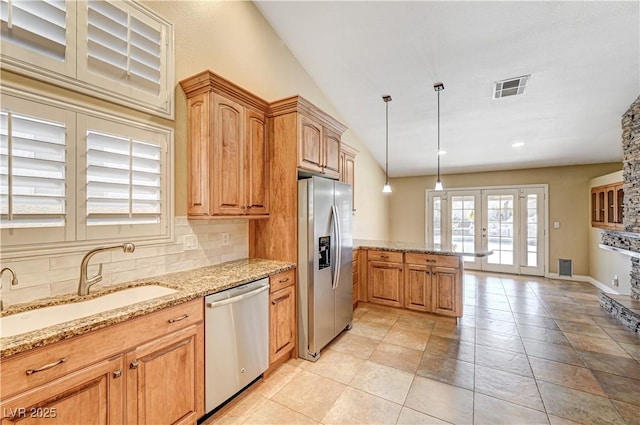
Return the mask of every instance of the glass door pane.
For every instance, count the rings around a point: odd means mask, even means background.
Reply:
[[[483,227],[486,231],[484,242],[487,249],[492,250],[493,254],[485,258],[483,262],[483,270],[507,272],[517,272],[517,249],[518,229],[515,225],[516,219],[518,194],[517,190],[505,189],[483,190]]]
[[[467,192],[457,191],[455,192],[449,192],[450,234],[451,250],[455,252],[466,253],[475,253],[480,245],[480,222],[479,217],[480,191],[469,191]],[[472,268],[477,261],[476,256],[464,256],[465,267]]]
[[[520,189],[520,205],[521,213],[520,234],[523,235],[521,243],[520,273],[532,275],[544,275],[544,230],[545,226],[544,213],[544,188],[533,188]]]

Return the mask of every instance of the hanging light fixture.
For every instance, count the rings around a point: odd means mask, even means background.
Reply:
[[[444,191],[443,185],[440,179],[440,157],[442,152],[440,148],[440,100],[439,102],[440,95],[440,91],[444,90],[444,86],[442,82],[438,82],[433,85],[434,89],[437,93],[437,178],[434,190],[437,191]]]
[[[383,187],[383,193],[391,193],[392,191],[391,187],[389,183],[388,168],[388,104],[392,99],[390,95],[386,95],[382,97],[382,98],[386,105],[386,152],[385,175],[385,184]]]

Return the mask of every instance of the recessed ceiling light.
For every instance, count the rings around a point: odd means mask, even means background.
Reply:
[[[443,155],[447,153],[446,151],[441,149],[442,150],[440,150],[436,153],[439,155]]]
[[[525,143],[523,142],[514,142],[512,145],[513,148],[519,148],[525,146]]]

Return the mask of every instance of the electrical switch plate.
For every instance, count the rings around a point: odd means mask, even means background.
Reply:
[[[191,234],[193,235],[185,235],[184,237],[184,241],[183,245],[185,250],[193,250],[198,248],[198,240],[196,236],[196,235]]]
[[[554,223],[553,221],[553,225],[554,229],[559,229],[560,227],[560,223],[559,221],[555,221]]]
[[[619,285],[619,281],[617,273],[612,280],[612,286],[618,287]]]
[[[222,245],[229,245],[229,233],[222,233]]]

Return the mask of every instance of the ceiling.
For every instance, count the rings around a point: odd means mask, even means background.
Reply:
[[[441,80],[445,86],[440,96],[441,116],[441,148],[447,152],[441,158],[442,174],[618,161],[622,160],[620,120],[622,114],[640,93],[640,2],[542,1],[531,2],[457,1],[348,1],[256,1],[257,6],[283,41],[333,104],[349,128],[368,148],[381,166],[385,161],[385,105],[381,97],[388,93],[393,99],[389,104],[389,174],[393,177],[434,174],[436,165],[437,125],[437,97],[432,84]],[[492,100],[494,81],[531,74],[524,95]],[[512,148],[515,142],[524,142],[524,147]]]

